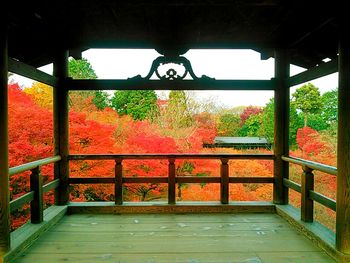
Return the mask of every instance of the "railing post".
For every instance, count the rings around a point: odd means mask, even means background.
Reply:
[[[31,212],[31,223],[35,224],[43,222],[43,190],[42,185],[43,187],[43,182],[42,177],[40,173],[40,167],[37,167],[31,170],[30,181],[30,190],[35,192],[34,193],[34,198],[31,202],[30,204]]]
[[[283,161],[281,157],[289,155],[289,118],[290,90],[288,85],[289,69],[289,60],[287,50],[276,50],[275,55],[275,79],[276,85],[274,102],[275,100],[274,111],[274,153],[275,157],[274,164],[274,175],[273,202],[276,204],[288,204],[288,188],[284,186],[283,179],[289,177],[289,167],[288,163]]]
[[[176,202],[176,175],[175,162],[175,158],[169,158],[168,161],[169,161],[168,168],[168,204],[175,204]]]
[[[229,202],[229,168],[228,163],[229,159],[225,158],[222,158],[221,161],[220,170],[221,182],[220,187],[221,185],[220,192],[220,200],[222,204],[228,204]]]
[[[122,205],[123,203],[123,184],[122,165],[122,160],[123,159],[119,158],[115,160],[115,204],[118,205]]]
[[[7,35],[7,24],[1,20],[6,17],[6,13],[1,12],[0,19],[0,68],[0,261],[1,261],[2,256],[10,247],[10,209],[9,205],[10,199],[9,189],[8,148],[8,58]]]
[[[310,190],[314,190],[314,174],[311,172],[314,170],[304,165],[302,166],[303,172],[301,180],[301,220],[305,222],[313,222],[314,206],[314,202],[310,197]]]

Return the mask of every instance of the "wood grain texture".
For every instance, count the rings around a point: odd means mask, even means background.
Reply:
[[[349,73],[350,71],[350,53],[349,42],[344,40],[340,41],[339,56],[339,73],[338,106],[338,133],[337,164],[338,168],[337,185],[337,194],[336,201],[337,199],[336,230],[337,247],[342,253],[350,254],[350,116],[350,77]],[[343,33],[345,37],[347,29]]]
[[[334,261],[302,235],[292,230],[288,223],[284,222],[277,214],[190,214],[180,215],[176,214],[160,215],[131,214],[127,215],[73,215],[64,217],[58,224],[47,232],[22,256],[12,263],[22,262],[26,263],[57,262],[63,261],[70,262],[191,262],[252,262],[256,263],[269,262],[287,262],[280,260],[290,258],[290,262],[307,263],[311,262],[324,263]],[[281,245],[281,241],[289,244],[285,246]]]
[[[276,210],[277,214],[281,216],[302,234],[307,236],[311,240],[318,246],[324,250],[324,251],[338,262],[350,262],[350,256],[340,252],[336,248],[336,238],[335,233],[330,230],[323,225],[317,222],[309,223],[301,221],[301,217],[300,210],[290,205],[276,205]]]

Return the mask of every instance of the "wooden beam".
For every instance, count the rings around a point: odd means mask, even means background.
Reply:
[[[337,169],[338,173],[337,178],[337,194],[336,201],[337,199],[336,208],[337,211],[336,216],[336,246],[339,251],[346,254],[350,254],[350,102],[350,41],[345,41],[345,39],[340,41],[339,50],[339,74],[338,97],[338,136],[337,159]],[[344,29],[343,38],[347,38],[347,31]]]
[[[287,79],[289,75],[289,58],[286,50],[277,50],[275,53],[275,72],[276,84],[274,101],[275,99],[274,118],[274,152],[275,156],[274,167],[274,175],[275,181],[274,185],[273,198],[275,204],[288,204],[288,188],[283,183],[283,179],[289,177],[289,165],[281,159],[283,155],[289,156],[289,104],[290,100],[289,93],[289,87],[287,83]]]
[[[326,173],[336,176],[337,174],[337,168],[332,166],[327,165],[312,161],[306,160],[300,158],[283,156],[282,159],[283,160],[287,162],[288,162],[304,166],[306,166],[314,170],[320,171]]]
[[[284,178],[283,181],[284,186],[294,190],[295,191],[299,193],[301,193],[302,189],[301,190],[301,185],[297,183],[286,178]]]
[[[11,201],[10,202],[10,212],[13,212],[19,209],[22,209],[24,205],[30,202],[34,199],[34,192],[32,191],[30,192],[28,192],[19,197],[18,198]]]
[[[67,79],[67,85],[69,86],[69,90],[275,90],[274,80],[202,80],[181,80],[183,81],[175,80],[171,81],[155,80],[136,80],[132,79],[122,80],[79,80]]]
[[[69,197],[68,189],[69,167],[68,154],[69,156],[69,146],[68,113],[69,112],[68,105],[68,90],[65,82],[64,81],[68,76],[68,50],[57,51],[57,55],[54,64],[54,75],[58,80],[58,85],[53,91],[53,108],[54,130],[54,155],[60,155],[62,160],[58,163],[55,163],[54,168],[54,179],[60,179],[60,186],[55,191],[55,203],[58,205],[63,205],[67,204]]]
[[[334,211],[336,211],[336,201],[328,197],[317,192],[311,190],[309,194],[311,199]]]
[[[9,170],[9,174],[12,175],[24,172],[35,168],[39,166],[45,165],[60,161],[62,157],[58,156],[53,156],[55,157],[50,157],[42,159],[24,164],[14,167],[10,168]]]
[[[8,83],[8,58],[7,35],[7,25],[1,22],[0,25],[0,261],[5,252],[10,248],[10,207],[9,180],[8,157]],[[4,16],[3,12],[0,13]]]
[[[275,155],[269,154],[190,154],[192,153],[186,154],[174,154],[170,153],[168,154],[73,154],[69,155],[69,160],[114,160],[118,158],[122,158],[124,160],[129,159],[127,160],[158,159],[167,159],[171,158],[180,159],[219,159],[223,158],[241,160],[257,160],[255,159],[264,160],[273,160]]]
[[[58,188],[60,184],[60,180],[58,179],[56,179],[44,185],[43,186],[43,193],[46,193],[52,190],[57,188],[57,186]]]
[[[288,82],[289,86],[293,86],[301,84],[327,75],[332,74],[338,71],[338,59],[334,59],[326,63],[320,64],[319,66],[311,68],[305,71],[290,77],[289,76]]]
[[[12,58],[9,58],[8,64],[9,70],[10,72],[29,78],[33,80],[38,81],[53,87],[57,86],[58,81],[56,77],[46,73],[32,66],[26,64],[22,62],[16,60]]]

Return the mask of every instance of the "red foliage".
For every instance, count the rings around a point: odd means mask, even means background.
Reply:
[[[243,111],[240,116],[241,122],[241,126],[244,125],[245,121],[252,115],[256,115],[262,112],[263,111],[262,108],[251,106],[247,106],[249,107],[246,107]]]
[[[318,132],[309,127],[304,127],[297,130],[297,136],[296,140],[299,147],[305,153],[308,155],[315,155],[319,154],[319,153],[327,150],[327,146],[324,141],[323,143],[320,139],[320,136]]]

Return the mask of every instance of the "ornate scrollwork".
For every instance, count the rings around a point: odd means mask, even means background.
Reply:
[[[131,79],[139,79],[148,80],[155,74],[159,79],[160,80],[182,80],[186,78],[186,76],[190,75],[190,76],[193,80],[210,79],[214,79],[207,76],[203,75],[199,78],[194,74],[190,61],[186,58],[182,56],[174,57],[167,57],[161,56],[157,58],[153,61],[153,62],[150,70],[146,77],[142,78],[139,74]],[[164,73],[159,72],[160,67],[164,66],[165,65],[170,65],[173,64],[180,66],[184,69],[182,74],[179,74],[178,71],[171,67]]]

